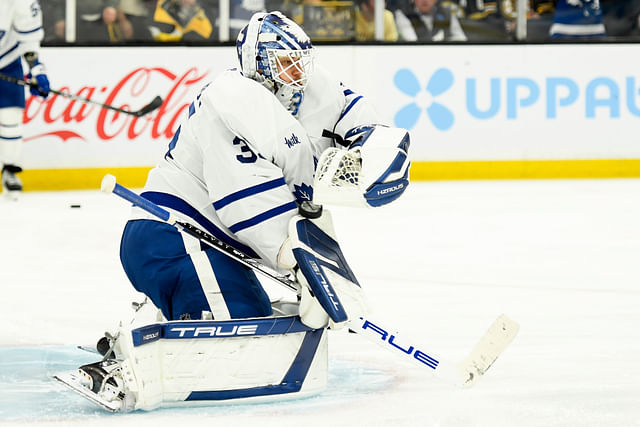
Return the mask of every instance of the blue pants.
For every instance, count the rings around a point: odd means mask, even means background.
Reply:
[[[25,108],[25,90],[24,86],[2,80],[0,80],[0,108],[14,107]],[[24,78],[23,70],[20,58],[0,70],[0,73],[14,77],[23,80]]]
[[[133,220],[126,224],[121,241],[120,258],[126,274],[136,290],[148,296],[168,320],[177,320],[186,315],[195,320],[200,319],[202,311],[211,311],[216,319],[216,313],[227,313],[232,318],[260,317],[272,315],[270,300],[252,270],[214,249],[203,245],[204,250],[187,253],[183,237],[179,231],[168,224],[149,220]],[[206,264],[203,269],[202,262],[194,263],[195,259],[204,260]],[[212,270],[215,277],[206,274]]]

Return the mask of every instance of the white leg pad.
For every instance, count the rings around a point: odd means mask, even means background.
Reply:
[[[17,165],[20,159],[23,130],[22,119],[23,121],[23,108],[11,107],[9,108],[0,108],[0,163],[7,164]]]
[[[123,358],[123,374],[128,393],[135,394],[135,409],[151,410],[161,406],[209,404],[237,399],[266,400],[270,398],[282,399],[317,393],[326,388],[328,367],[327,358],[328,350],[326,329],[312,330],[302,325],[298,316],[277,317],[218,321],[177,321],[152,323],[141,327],[122,326],[116,345],[116,353]]]

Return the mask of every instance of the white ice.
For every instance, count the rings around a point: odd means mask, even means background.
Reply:
[[[497,316],[503,312],[521,324],[520,334],[475,388],[461,390],[452,388],[352,334],[336,332],[330,336],[330,388],[318,397],[288,402],[165,410],[127,414],[107,414],[49,380],[61,353],[72,364],[90,357],[72,346],[92,343],[119,320],[130,316],[130,302],[140,299],[128,283],[118,260],[119,235],[130,211],[127,202],[98,192],[24,193],[16,203],[0,197],[0,379],[0,425],[147,426],[343,426],[534,427],[640,426],[640,180],[544,180],[413,183],[397,204],[378,210],[333,209],[336,229],[346,255],[367,292],[375,314],[392,322],[406,335],[420,338],[432,352],[454,360],[462,359]],[[285,292],[270,286],[270,293]]]

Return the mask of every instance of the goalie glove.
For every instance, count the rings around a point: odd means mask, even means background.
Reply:
[[[324,327],[328,322],[331,329],[341,329],[347,321],[356,319],[366,314],[368,310],[362,289],[345,259],[336,239],[330,213],[325,210],[319,218],[311,219],[298,215],[292,218],[289,224],[289,240],[285,245],[290,247],[296,262],[296,277],[301,286],[300,295],[301,299],[299,308],[301,320],[305,325],[314,328]]]
[[[363,195],[366,201],[370,206],[377,207],[394,201],[404,192],[409,184],[409,174],[410,162],[408,158],[408,152],[410,144],[410,137],[406,130],[398,128],[392,128],[380,125],[368,125],[354,128],[347,132],[344,138],[352,142],[347,149],[351,152],[357,153],[361,160],[362,166],[360,177],[360,186],[363,191]]]
[[[408,158],[408,151],[410,144],[410,138],[407,130],[379,125],[368,125],[354,128],[347,132],[345,138],[349,144],[348,149],[329,148],[320,156],[314,182],[314,203],[323,204],[336,204],[340,205],[378,207],[395,201],[408,187],[410,162]]]

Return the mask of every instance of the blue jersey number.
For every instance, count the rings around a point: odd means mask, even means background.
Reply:
[[[233,141],[233,145],[240,145],[240,151],[244,154],[237,155],[236,158],[239,162],[244,163],[253,163],[257,161],[257,155],[252,151],[244,140],[236,136]]]
[[[32,3],[30,7],[32,17],[37,17],[40,12],[40,7],[37,1],[36,1]]]

